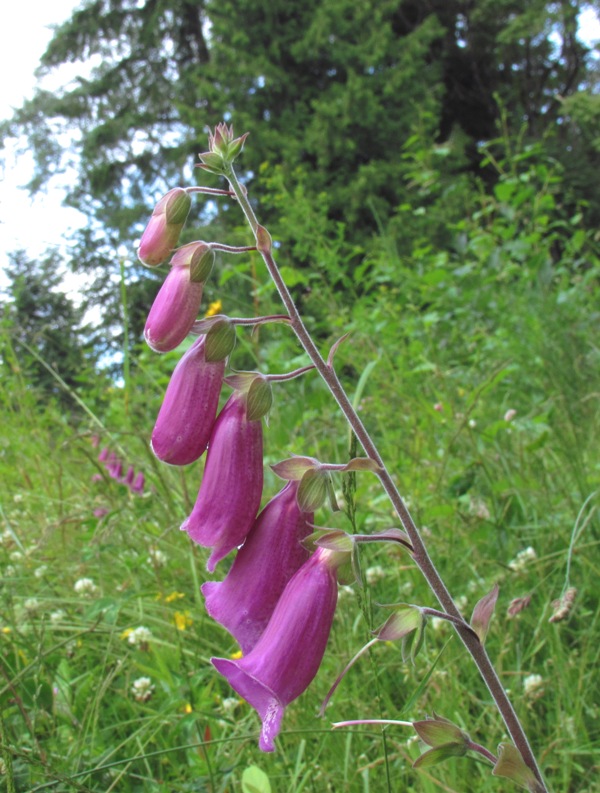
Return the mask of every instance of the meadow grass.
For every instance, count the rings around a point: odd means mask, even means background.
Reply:
[[[128,381],[97,394],[91,382],[83,386],[69,416],[42,402],[26,380],[20,352],[6,341],[0,469],[3,532],[0,556],[2,610],[0,619],[3,770],[0,791],[212,791],[241,791],[243,771],[255,765],[264,771],[274,792],[509,791],[512,783],[492,778],[483,760],[459,758],[420,771],[410,768],[421,749],[405,727],[331,729],[331,722],[364,717],[415,720],[435,711],[457,723],[493,751],[508,736],[474,667],[447,623],[429,622],[425,646],[414,666],[403,662],[398,645],[378,643],[346,676],[321,720],[317,709],[337,674],[387,615],[378,604],[403,602],[437,606],[407,555],[394,547],[369,545],[359,558],[367,586],[343,586],[326,658],[312,687],[288,709],[276,753],[264,756],[257,749],[258,719],[209,665],[211,655],[231,656],[238,648],[225,631],[206,616],[198,587],[207,579],[206,556],[177,529],[194,502],[203,464],[179,470],[157,463],[148,449],[148,438],[176,355],[158,356],[134,350]],[[335,360],[428,542],[433,557],[467,617],[477,600],[498,583],[500,596],[488,639],[490,653],[522,720],[553,791],[600,791],[593,774],[600,766],[598,676],[600,628],[597,608],[600,366],[598,343],[598,270],[544,282],[537,273],[477,267],[478,255],[405,263],[384,245],[371,261],[371,287],[351,300],[324,287],[298,293],[309,324],[326,346],[343,332],[352,331]],[[266,464],[299,453],[333,462],[348,459],[348,433],[319,380],[313,374],[276,388],[276,400],[266,432]],[[283,328],[260,330],[260,341],[241,333],[235,367],[283,371],[305,362]],[[373,475],[361,474],[356,485],[357,526],[369,533],[398,524]],[[104,445],[146,475],[145,492],[138,495],[109,476],[97,455]],[[578,590],[573,609],[564,621],[551,624],[552,604],[570,585]],[[350,529],[346,516],[321,510],[318,523]],[[272,290],[260,284],[253,295],[264,313],[272,309]],[[529,605],[512,618],[506,614],[511,600],[528,595]],[[264,502],[280,487],[267,469]],[[227,268],[221,271],[226,312]]]

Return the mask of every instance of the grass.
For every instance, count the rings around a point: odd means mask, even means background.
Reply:
[[[363,717],[417,719],[435,710],[460,725],[493,751],[506,736],[488,695],[458,640],[445,623],[429,623],[425,647],[413,667],[403,662],[397,645],[379,643],[348,673],[321,721],[315,715],[334,678],[387,615],[377,604],[404,601],[436,606],[407,555],[392,547],[369,545],[360,555],[369,586],[343,588],[326,657],[313,685],[288,710],[275,755],[257,751],[258,718],[213,670],[208,658],[237,652],[230,637],[206,616],[199,587],[207,578],[204,553],[177,530],[194,501],[202,465],[181,471],[157,464],[146,444],[175,356],[132,355],[128,385],[98,395],[91,383],[78,394],[90,413],[67,416],[32,392],[15,351],[6,354],[0,470],[3,531],[0,558],[2,581],[0,706],[2,715],[4,769],[0,791],[212,791],[241,791],[244,771],[256,765],[266,773],[273,792],[510,791],[512,784],[489,776],[489,766],[476,759],[453,759],[433,768],[411,769],[420,750],[407,728],[366,726],[332,731],[330,722]],[[600,791],[593,779],[599,765],[598,663],[600,631],[597,603],[600,468],[598,464],[600,371],[597,331],[598,269],[576,278],[561,273],[548,285],[526,269],[510,277],[483,265],[476,252],[465,260],[389,261],[389,246],[371,262],[373,286],[351,302],[323,289],[302,295],[307,320],[331,341],[349,328],[353,333],[335,358],[351,394],[356,392],[362,413],[428,541],[434,559],[467,613],[497,581],[501,593],[488,639],[490,651],[554,791]],[[311,375],[278,387],[266,439],[267,464],[297,452],[333,461],[347,458],[347,433],[319,382]],[[261,330],[259,344],[242,335],[234,366],[260,365],[265,371],[289,370],[303,360],[281,326]],[[357,525],[365,533],[394,525],[394,516],[370,474],[358,478]],[[146,490],[139,496],[110,477],[96,456],[104,444],[146,475]],[[574,607],[564,622],[550,623],[554,602],[569,585],[578,589]],[[513,618],[506,614],[511,600],[529,595],[529,605]],[[321,511],[320,523],[349,528],[345,517]],[[265,500],[279,488],[273,475],[266,472]],[[149,696],[140,696],[133,682],[149,677]],[[271,309],[269,289],[258,290],[265,310]],[[150,630],[149,639],[135,642],[140,626]]]

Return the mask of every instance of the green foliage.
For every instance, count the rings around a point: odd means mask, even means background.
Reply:
[[[598,573],[598,465],[600,372],[597,341],[600,259],[596,241],[579,214],[564,220],[564,171],[543,150],[504,137],[483,151],[498,178],[491,194],[437,178],[441,152],[410,142],[404,151],[414,174],[414,202],[401,206],[379,236],[356,242],[343,223],[329,224],[327,196],[315,203],[301,180],[289,188],[280,170],[265,169],[259,177],[273,187],[266,199],[299,247],[280,256],[311,328],[325,352],[346,330],[351,332],[334,357],[337,368],[410,504],[438,565],[466,616],[496,582],[501,590],[485,642],[539,755],[552,790],[587,790],[598,758],[597,668],[600,630],[594,597]],[[3,533],[0,547],[3,740],[12,752],[14,789],[158,791],[227,790],[360,791],[512,790],[490,774],[491,766],[469,755],[421,770],[411,768],[421,751],[402,727],[330,729],[330,722],[361,717],[419,719],[436,710],[492,751],[506,738],[487,693],[447,623],[429,619],[423,646],[413,665],[403,662],[398,644],[379,642],[347,673],[321,722],[314,713],[338,673],[389,614],[376,604],[405,602],[436,607],[423,581],[398,544],[361,546],[359,562],[367,587],[342,587],[334,629],[323,665],[313,686],[289,708],[276,754],[262,756],[256,746],[258,724],[254,714],[213,671],[208,657],[236,652],[228,635],[205,615],[200,592],[206,555],[177,530],[194,501],[203,463],[182,470],[157,463],[146,443],[178,353],[157,356],[142,348],[132,350],[135,367],[119,385],[94,378],[74,386],[88,416],[75,429],[54,401],[40,402],[31,377],[10,351],[5,329],[3,352],[5,386],[0,396],[4,419],[0,453]],[[344,463],[351,455],[347,430],[318,378],[311,373],[286,383],[277,383],[264,446],[267,465],[298,454]],[[326,505],[317,513],[318,524],[369,533],[389,529],[395,519],[372,474],[357,471],[351,488],[341,474],[332,474],[337,495],[353,502],[334,515]],[[261,314],[279,310],[258,255],[219,261],[207,297]],[[276,324],[254,333],[240,327],[231,366],[268,372],[288,371],[306,363],[286,325]],[[146,491],[138,496],[105,474],[92,435],[147,475]],[[567,585],[578,589],[570,612],[562,622],[548,622]],[[529,605],[512,618],[506,614],[512,599],[528,595]],[[265,501],[282,485],[266,467]],[[152,633],[146,640],[133,630],[142,626]]]

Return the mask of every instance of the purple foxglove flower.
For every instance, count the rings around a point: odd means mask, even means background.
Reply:
[[[310,554],[301,544],[302,540],[312,532],[313,514],[300,511],[297,501],[298,481],[291,481],[266,505],[258,517],[224,581],[220,582],[206,582],[201,588],[209,615],[225,627],[239,643],[245,655],[252,649],[262,634],[288,581],[308,558]]]
[[[211,661],[219,673],[224,675],[237,693],[256,709],[263,723],[259,743],[261,751],[273,751],[275,738],[279,732],[286,706],[304,692],[316,675],[325,651],[337,602],[337,568],[346,554],[319,548],[289,581],[283,592],[264,632],[250,653],[238,660],[212,657]]]
[[[243,543],[253,524],[260,504],[263,482],[262,443],[262,425],[260,420],[248,421],[246,417],[246,398],[238,393],[233,393],[217,418],[211,434],[203,478],[197,499],[191,514],[181,526],[197,544],[213,549],[207,564],[207,569],[212,572],[216,564],[232,550]]]
[[[173,350],[185,339],[197,317],[201,301],[203,289],[203,283],[195,283],[190,280],[190,272],[189,267],[179,266],[172,266],[151,308],[145,325],[144,334],[146,341],[152,350],[161,353]]]
[[[186,465],[198,459],[206,450],[215,421],[225,368],[225,360],[217,362],[206,362],[205,357],[205,337],[201,336],[196,340],[179,361],[173,372],[152,433],[151,446],[154,453],[160,460],[175,465]]]
[[[145,481],[145,477],[143,473],[139,472],[136,476],[130,488],[133,493],[142,494],[144,490]]]
[[[154,209],[151,219],[143,233],[138,251],[138,257],[145,265],[154,266],[165,260],[177,244],[181,230],[187,218],[191,204],[191,198],[183,188],[175,188],[161,198]]]
[[[135,474],[133,466],[129,466],[126,475],[122,478],[121,482],[129,487],[132,485],[134,478],[134,474]]]
[[[107,468],[108,472],[111,477],[117,480],[121,480],[123,475],[123,468],[122,463],[118,458],[113,461],[107,463]]]
[[[109,451],[108,447],[103,447],[100,452],[98,456],[98,460],[101,462],[106,462],[109,458]]]

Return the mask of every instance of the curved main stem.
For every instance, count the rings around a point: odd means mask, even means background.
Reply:
[[[261,243],[264,231],[258,223],[252,207],[231,165],[226,176],[236,197],[257,240],[257,245],[290,318],[290,324],[302,346],[329,389],[352,429],[367,456],[374,460],[380,468],[378,476],[413,546],[413,558],[445,612],[456,619],[453,623],[455,630],[474,661],[503,719],[511,738],[540,784],[540,793],[548,791],[524,730],[483,645],[464,620],[431,558],[410,513],[367,430],[352,405],[333,367],[328,365],[315,345],[285,284],[270,250]]]

